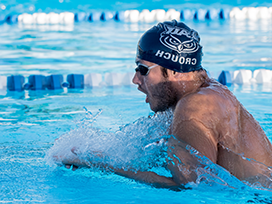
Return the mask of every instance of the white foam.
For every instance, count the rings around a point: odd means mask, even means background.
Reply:
[[[48,163],[52,164],[56,162],[55,156],[66,158],[73,158],[76,156],[71,152],[72,148],[80,160],[88,161],[92,164],[100,166],[107,165],[122,168],[128,168],[138,170],[146,170],[152,166],[161,162],[165,162],[165,158],[159,156],[159,155],[164,147],[163,140],[167,138],[169,125],[171,124],[172,118],[172,112],[168,111],[167,112],[161,113],[148,118],[142,118],[131,124],[121,127],[118,131],[114,132],[103,131],[100,129],[93,127],[95,119],[99,116],[100,112],[96,114],[86,115],[86,119],[78,124],[78,128],[63,135],[55,142],[53,147],[47,152],[46,158]]]
[[[196,175],[196,181],[187,185],[190,186],[197,186],[205,184],[209,186],[223,186],[224,190],[228,186],[233,188],[245,187],[242,182],[229,173],[226,169],[214,163],[195,149],[186,143],[180,141],[168,134],[168,130],[173,118],[173,112],[169,111],[157,114],[147,118],[143,117],[133,123],[122,127],[116,132],[103,131],[94,127],[94,122],[101,113],[101,111],[95,114],[93,114],[87,111],[85,119],[79,123],[77,128],[61,136],[48,151],[46,155],[46,160],[48,164],[53,165],[56,163],[63,166],[62,161],[69,163],[70,160],[76,159],[88,164],[91,168],[108,170],[107,167],[120,168],[124,170],[139,171],[155,171],[157,167],[163,167],[174,158],[177,158],[176,152],[183,152],[187,157],[176,159],[175,164],[183,175],[187,174],[194,171]],[[247,185],[251,186],[256,184],[259,185],[261,180],[265,179],[271,184],[270,178],[271,170],[266,166],[252,159],[245,158],[243,154],[237,154],[237,156],[253,165],[258,165],[262,170],[261,174],[248,181]],[[160,175],[171,174],[167,171]],[[192,161],[198,165],[192,166]],[[227,150],[233,152],[233,151],[223,146]],[[170,146],[173,141],[174,146]]]

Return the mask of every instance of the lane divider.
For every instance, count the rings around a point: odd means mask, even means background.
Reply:
[[[10,91],[38,90],[53,90],[65,88],[74,89],[82,89],[85,87],[92,87],[115,86],[129,86],[133,85],[132,80],[134,73],[107,73],[103,75],[98,73],[91,73],[86,75],[80,74],[70,74],[65,77],[62,75],[51,75],[47,76],[41,75],[31,75],[27,77],[22,76],[22,75],[0,76],[0,89],[6,89]],[[66,78],[66,81],[63,79]]]
[[[245,7],[241,9],[240,9],[237,7],[236,7],[232,9],[229,15],[231,16],[229,17],[235,19],[239,20],[243,20],[247,19],[251,20],[268,19],[272,19],[272,7]]]
[[[134,73],[106,73],[103,75],[98,73],[82,74],[70,74],[66,76],[60,75],[51,75],[47,76],[41,75],[31,75],[27,77],[20,75],[0,76],[0,89],[6,89],[10,91],[38,90],[53,90],[66,88],[71,89],[81,89],[91,87],[102,87],[109,86],[113,87],[120,86],[133,86],[132,80]],[[254,71],[242,69],[241,70],[231,71],[222,71],[216,76],[212,76],[212,73],[208,73],[211,77],[215,79],[224,85],[239,84],[265,84],[272,83],[272,70],[263,69],[259,69]]]
[[[145,9],[141,11],[137,10],[131,10],[112,12],[113,11],[97,12],[79,12],[75,13],[69,12],[56,13],[52,12],[48,13],[36,13],[30,14],[26,13],[20,14],[10,14],[6,16],[0,13],[0,24],[7,23],[11,24],[15,23],[28,24],[41,24],[39,25],[48,24],[73,24],[74,22],[91,21],[89,22],[102,21],[109,21],[111,20],[127,22],[141,22],[150,23],[158,21],[162,21],[175,19],[179,21],[180,20],[198,20],[202,21],[209,20],[231,19],[242,20],[248,19],[252,20],[265,19],[272,19],[272,7],[247,7],[241,8],[235,7],[231,9],[227,8],[195,9],[188,9],[180,10],[170,9],[166,11],[162,9],[150,10]]]
[[[223,71],[219,74],[218,79],[218,81],[224,85],[229,85],[234,83],[237,84],[248,84],[252,83],[261,84],[265,84],[272,83],[272,70],[263,69],[259,69],[252,72],[251,70],[241,69],[243,70],[229,71]]]

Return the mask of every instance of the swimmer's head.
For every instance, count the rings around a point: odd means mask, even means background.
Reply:
[[[177,72],[189,72],[203,69],[201,65],[202,55],[202,46],[198,43],[200,42],[200,38],[197,32],[187,26],[183,23],[172,20],[174,21],[160,23],[147,31],[143,34],[138,43],[137,52],[137,58],[148,61],[158,64],[163,67]]]

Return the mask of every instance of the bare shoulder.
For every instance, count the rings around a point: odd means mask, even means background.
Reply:
[[[222,114],[222,111],[226,110],[227,107],[235,106],[238,102],[231,92],[225,87],[221,85],[216,82],[211,82],[207,86],[199,88],[200,89],[195,92],[187,95],[181,98],[177,104],[175,112],[182,117],[196,117],[201,118],[211,116],[211,114],[214,116]]]
[[[196,149],[204,155],[208,157],[211,161],[216,162],[217,154],[217,147],[219,136],[220,127],[220,123],[225,117],[226,106],[229,106],[228,102],[226,102],[226,97],[223,95],[228,95],[228,93],[219,94],[225,91],[223,86],[217,85],[215,82],[215,85],[208,85],[200,88],[195,92],[188,94],[181,98],[176,107],[174,114],[173,122],[171,127],[172,133],[178,140],[183,141]]]

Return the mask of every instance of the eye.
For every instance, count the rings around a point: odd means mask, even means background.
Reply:
[[[172,35],[168,36],[166,39],[170,40],[169,41],[169,43],[171,43],[173,45],[177,45],[181,44],[181,41],[177,38]]]
[[[180,44],[174,39],[171,38],[169,39],[170,43],[171,43],[175,45]]]
[[[187,43],[189,44],[184,44],[185,47],[188,48],[194,47],[194,43]]]

